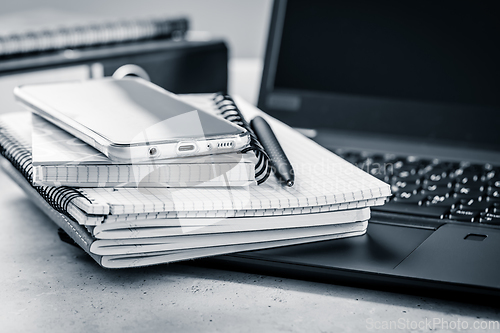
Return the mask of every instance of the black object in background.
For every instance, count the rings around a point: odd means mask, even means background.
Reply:
[[[205,93],[217,91],[227,91],[227,83],[228,71],[227,67],[228,57],[228,48],[223,40],[198,41],[176,40],[150,40],[145,41],[90,47],[80,49],[45,52],[14,57],[0,60],[0,81],[4,75],[20,74],[67,67],[68,68],[81,65],[88,65],[90,77],[97,72],[102,76],[110,76],[120,67],[127,64],[134,64],[143,68],[149,75],[152,82],[174,93]]]
[[[497,1],[425,1],[411,2],[392,0],[377,1],[361,0],[346,1],[294,0],[285,1],[277,0],[274,6],[279,9],[272,23],[259,101],[260,108],[290,125],[305,128],[338,130],[412,140],[430,143],[446,143],[472,147],[481,147],[500,150],[499,115],[500,110],[500,45],[497,41],[500,34],[500,24]]]
[[[468,1],[429,1],[407,2],[394,0],[377,2],[366,0],[321,2],[315,7],[300,1],[288,1],[287,8],[288,15],[284,23],[284,30],[276,74],[275,86],[279,87],[402,99],[431,101],[449,103],[463,103],[490,106],[499,106],[498,81],[500,74],[500,47],[496,40],[500,34],[497,11],[486,1],[473,4]],[[305,19],[307,24],[299,23]]]

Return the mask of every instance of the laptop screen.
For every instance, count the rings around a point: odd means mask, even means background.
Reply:
[[[343,1],[290,0],[275,2],[258,106],[295,127],[337,130],[391,137],[402,137],[432,142],[460,144],[500,150],[500,47],[498,42],[500,27],[496,2],[444,1],[420,1],[416,2],[355,0]]]

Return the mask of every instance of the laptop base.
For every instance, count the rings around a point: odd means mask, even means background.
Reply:
[[[446,224],[436,229],[399,226],[376,222],[370,222],[367,234],[353,238],[272,249],[239,253],[196,261],[197,264],[225,269],[322,282],[374,288],[394,292],[400,292],[465,301],[464,294],[468,295],[467,301],[476,301],[484,304],[486,299],[498,301],[500,294],[500,281],[494,278],[500,275],[500,268],[494,255],[500,251],[500,230],[485,228],[486,238],[480,240],[469,236],[478,234],[477,229],[462,225]]]

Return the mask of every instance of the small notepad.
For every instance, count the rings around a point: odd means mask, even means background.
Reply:
[[[32,146],[33,184],[39,186],[105,187],[154,187],[245,186],[255,183],[255,165],[257,160],[253,152],[243,153],[233,153],[158,160],[129,164],[119,163],[111,160],[94,148],[39,116],[27,112],[17,114],[15,119],[16,125],[32,129]]]

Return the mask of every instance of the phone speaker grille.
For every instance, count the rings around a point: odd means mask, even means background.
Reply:
[[[234,145],[234,141],[228,141],[224,142],[219,142],[217,146],[220,149],[228,148],[232,148]]]

